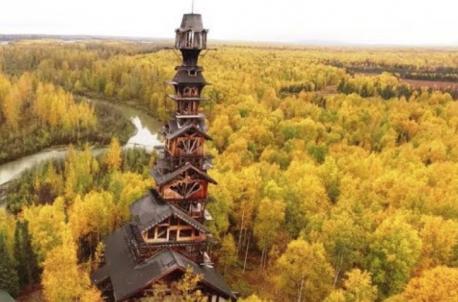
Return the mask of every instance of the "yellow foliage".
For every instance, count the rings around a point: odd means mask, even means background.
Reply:
[[[454,302],[458,301],[458,268],[451,268],[443,266],[438,266],[438,267],[425,271],[421,276],[413,278],[407,285],[404,291],[401,295],[402,299],[407,302],[413,301],[442,302]]]
[[[117,138],[113,138],[105,154],[105,163],[109,170],[114,171],[119,170],[121,166],[122,162],[122,152],[120,144],[118,139]]]
[[[64,202],[62,198],[58,198],[52,205],[36,206],[32,206],[24,209],[24,219],[28,220],[29,230],[31,235],[33,248],[38,257],[39,263],[42,263],[52,249],[58,246],[62,243],[62,230],[64,227],[65,221],[64,206]]]

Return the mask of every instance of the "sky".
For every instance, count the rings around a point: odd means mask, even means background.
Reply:
[[[195,12],[203,14],[205,26],[210,29],[210,39],[245,41],[267,41],[324,44],[372,44],[395,45],[458,45],[458,0],[312,0],[195,0]],[[175,28],[179,25],[182,14],[191,12],[192,0],[3,0],[1,4],[0,17],[0,34],[52,34],[122,36],[157,38],[173,38]]]

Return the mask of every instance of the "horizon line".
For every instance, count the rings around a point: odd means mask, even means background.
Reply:
[[[274,40],[255,40],[236,39],[232,40],[228,39],[209,39],[209,41],[213,41],[219,43],[239,43],[248,45],[259,44],[271,44],[287,46],[306,46],[329,47],[335,46],[352,47],[399,48],[458,48],[458,41],[454,43],[408,43],[364,42],[341,41],[333,40],[315,40],[317,39],[294,41],[296,40],[286,40],[282,41]],[[48,38],[55,38],[62,41],[69,40],[68,38],[71,38],[82,41],[89,39],[100,40],[126,40],[139,42],[139,40],[147,41],[151,41],[151,42],[160,40],[169,41],[167,40],[173,41],[173,38],[169,37],[157,37],[135,36],[126,35],[98,34],[58,34],[36,33],[0,33],[0,42],[5,42],[27,40],[38,40]],[[9,36],[20,39],[4,39]],[[33,39],[27,39],[27,37],[33,37]],[[23,39],[20,37],[26,37]]]

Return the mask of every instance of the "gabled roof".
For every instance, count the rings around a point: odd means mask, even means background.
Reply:
[[[205,117],[203,114],[198,114],[197,116],[193,116],[193,118],[183,119],[179,119],[177,118],[170,120],[164,128],[165,129],[167,133],[171,133],[177,131],[182,128],[193,124],[202,131],[206,132]]]
[[[172,204],[163,201],[159,195],[154,191],[151,192],[132,204],[130,207],[132,218],[132,223],[136,225],[141,233],[142,232],[151,228],[162,222],[169,217],[174,216],[182,220],[201,232],[208,232],[207,228],[199,222],[188,215],[183,211]]]
[[[234,295],[221,276],[216,272],[214,268],[197,264],[184,256],[178,253],[168,249],[163,250],[145,262],[140,264],[136,263],[130,252],[128,244],[130,237],[127,229],[128,225],[117,230],[105,240],[105,256],[106,264],[94,273],[91,277],[95,284],[100,284],[110,279],[112,285],[115,301],[122,301],[134,296],[152,284],[177,271],[185,271],[187,267],[191,267],[193,272],[202,276],[201,284],[227,299],[233,299]]]
[[[169,139],[173,139],[185,133],[190,130],[192,130],[199,134],[203,137],[208,140],[212,140],[212,138],[204,131],[199,127],[194,124],[190,124],[183,127],[174,129],[168,133],[167,134],[166,138]]]
[[[168,183],[173,180],[181,174],[189,170],[193,170],[194,171],[200,176],[204,179],[211,183],[216,184],[218,183],[213,179],[206,173],[193,166],[191,163],[187,162],[186,164],[174,171],[166,174],[160,174],[158,170],[153,170],[152,176],[155,178],[156,183],[160,186]]]

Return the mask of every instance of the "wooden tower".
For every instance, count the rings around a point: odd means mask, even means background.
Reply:
[[[204,224],[211,216],[206,209],[208,190],[208,184],[217,184],[206,172],[211,166],[211,161],[204,151],[205,141],[212,139],[206,132],[205,117],[200,111],[201,93],[207,83],[202,74],[203,69],[198,64],[199,55],[207,46],[207,30],[203,28],[201,14],[184,14],[180,28],[176,30],[176,38],[175,47],[182,53],[182,64],[176,67],[176,74],[170,83],[174,88],[175,94],[169,97],[176,103],[176,111],[171,119],[163,128],[164,147],[158,149],[158,159],[152,173],[157,186],[142,198],[131,205],[132,221],[116,231],[105,239],[105,262],[92,276],[93,282],[111,299],[117,301],[131,300],[143,296],[146,289],[156,282],[161,281],[170,284],[178,279],[189,266],[203,278],[198,287],[212,301],[234,300],[234,295],[219,274],[215,270],[208,254],[208,242],[210,235]]]

